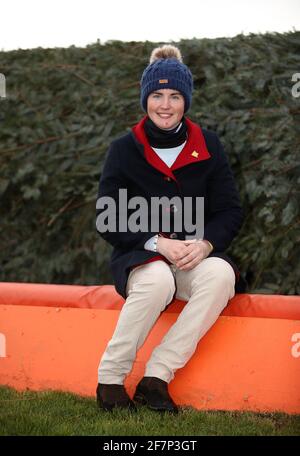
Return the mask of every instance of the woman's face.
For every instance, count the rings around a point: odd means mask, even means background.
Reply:
[[[176,127],[180,122],[183,116],[184,112],[184,100],[183,96],[179,91],[171,89],[161,89],[151,93],[148,97],[147,102],[147,112],[150,119],[154,122],[156,126],[162,129],[171,129]]]

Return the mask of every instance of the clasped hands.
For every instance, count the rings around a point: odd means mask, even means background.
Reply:
[[[211,251],[211,247],[207,241],[203,240],[198,240],[194,239],[188,240],[176,240],[163,237],[158,237],[157,246],[157,252],[164,256],[173,264],[179,269],[185,271],[191,270],[201,262],[205,258],[209,255]]]

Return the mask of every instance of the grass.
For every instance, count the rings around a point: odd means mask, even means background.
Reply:
[[[7,436],[55,436],[93,435],[100,436],[225,436],[300,436],[300,415],[289,415],[281,413],[269,413],[206,411],[199,411],[187,407],[183,408],[177,416],[171,416],[150,411],[144,407],[139,408],[137,414],[121,410],[110,413],[98,410],[95,399],[78,396],[74,394],[51,391],[39,392],[26,391],[19,392],[7,387],[0,387],[0,436]]]

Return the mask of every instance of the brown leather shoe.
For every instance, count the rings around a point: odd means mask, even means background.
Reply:
[[[102,409],[106,411],[111,411],[115,408],[129,409],[131,411],[136,411],[135,405],[128,395],[125,389],[124,385],[112,384],[101,384],[99,383],[96,390],[97,400],[98,406]]]
[[[164,412],[178,413],[178,407],[173,401],[169,394],[168,389],[168,383],[158,378],[154,377],[143,377],[137,386],[135,394],[133,398],[134,401],[141,404],[146,405],[152,410]]]

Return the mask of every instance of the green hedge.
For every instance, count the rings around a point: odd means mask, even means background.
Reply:
[[[0,98],[0,174],[1,222],[0,255],[2,281],[89,284],[113,283],[108,266],[111,249],[98,235],[95,228],[95,207],[98,183],[106,151],[111,140],[122,134],[138,121],[142,114],[139,103],[139,79],[155,43],[123,42],[114,41],[104,44],[98,43],[82,48],[71,47],[67,48],[23,50],[0,53],[0,72],[6,76],[6,98]],[[236,260],[248,282],[250,292],[298,294],[300,281],[299,264],[299,187],[300,99],[292,96],[292,74],[300,71],[300,32],[286,34],[240,35],[232,39],[203,39],[183,40],[178,44],[194,76],[195,89],[190,117],[204,127],[217,131],[224,144],[236,177],[246,215],[244,226],[228,252]]]

